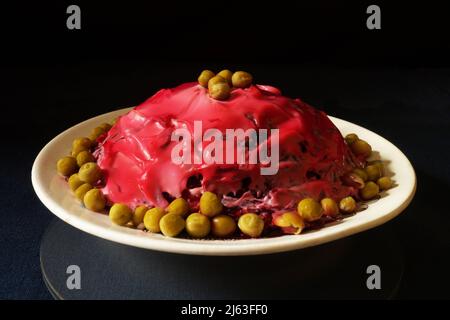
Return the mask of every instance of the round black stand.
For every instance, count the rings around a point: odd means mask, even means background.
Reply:
[[[55,219],[48,228],[42,240],[40,255],[43,278],[51,294],[57,299],[256,299],[345,298],[367,299],[378,298],[385,299],[394,297],[401,281],[403,270],[403,253],[389,227],[385,226],[340,240],[319,246],[291,252],[258,256],[228,257],[192,256],[164,253],[131,247],[104,240],[80,231],[61,221]],[[369,265],[378,265],[381,270],[381,289],[368,290],[366,282],[369,275],[366,271]],[[71,264],[80,267],[80,279],[81,289],[68,289],[67,280],[71,273],[67,274],[67,269]]]

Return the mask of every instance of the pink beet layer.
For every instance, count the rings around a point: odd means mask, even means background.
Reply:
[[[196,83],[186,83],[175,88],[161,90],[125,115],[121,116],[106,136],[100,138],[96,153],[98,163],[105,173],[104,193],[110,202],[125,203],[132,207],[142,204],[165,207],[171,198],[183,196],[193,201],[204,191],[212,191],[223,197],[223,204],[227,207],[238,207],[244,210],[277,212],[294,208],[300,199],[310,196],[318,200],[324,197],[330,197],[336,200],[356,193],[356,189],[342,183],[341,178],[359,163],[347,146],[338,130],[324,113],[299,100],[285,97],[274,87],[255,85],[245,89],[233,89],[230,98],[225,101],[213,100],[207,90]],[[279,167],[276,175],[261,175],[261,164],[227,164],[208,163],[176,164],[171,159],[172,149],[179,143],[170,139],[175,129],[186,128],[191,134],[191,151],[195,150],[194,121],[201,121],[203,133],[210,128],[219,129],[224,135],[227,129],[279,129]],[[202,153],[211,141],[204,141],[197,144],[197,153]],[[269,146],[275,142],[268,138]]]

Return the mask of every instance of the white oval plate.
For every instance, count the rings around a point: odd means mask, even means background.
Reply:
[[[411,164],[404,154],[390,142],[378,135],[364,128],[346,121],[332,117],[329,117],[339,129],[343,135],[353,132],[371,144],[373,148],[388,164],[388,169],[392,174],[395,182],[395,186],[383,194],[382,198],[369,204],[367,209],[336,223],[330,224],[320,229],[303,233],[299,235],[289,235],[272,238],[236,240],[196,240],[177,238],[169,238],[158,234],[154,234],[115,225],[111,223],[107,215],[93,212],[84,208],[71,192],[66,181],[56,174],[55,164],[59,158],[68,154],[71,146],[72,140],[81,136],[85,136],[95,127],[104,122],[109,122],[117,116],[123,114],[132,108],[126,108],[95,117],[79,124],[61,133],[47,144],[38,155],[33,165],[32,172],[32,183],[36,193],[45,206],[62,220],[79,229],[102,238],[128,245],[154,250],[177,253],[199,255],[248,255],[265,254],[293,250],[317,245],[351,235],[380,225],[395,217],[404,210],[413,198],[416,187],[416,180],[415,173]]]

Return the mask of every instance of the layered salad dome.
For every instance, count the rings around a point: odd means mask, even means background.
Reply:
[[[283,96],[278,89],[270,86],[252,84],[245,88],[233,88],[225,99],[215,99],[209,94],[208,89],[196,82],[192,82],[170,89],[161,90],[126,114],[120,117],[106,135],[101,136],[95,153],[98,164],[103,171],[105,184],[102,191],[110,203],[125,203],[132,208],[142,204],[149,206],[165,207],[175,198],[184,197],[194,208],[202,192],[209,191],[220,196],[225,207],[239,210],[262,212],[276,212],[294,209],[299,200],[308,197],[318,200],[327,197],[337,200],[357,193],[357,188],[347,181],[348,173],[361,164],[361,159],[353,155],[340,133],[324,112],[317,110],[299,99],[293,99]],[[245,132],[251,128],[257,133],[266,132],[266,140],[253,141],[253,145],[239,148],[237,135],[233,136],[230,130]],[[277,150],[277,155],[269,155],[276,164],[250,161],[252,152],[256,153],[263,148],[270,154],[270,150]],[[182,163],[173,159],[175,151],[179,151],[181,142],[185,151],[175,152],[188,160]],[[272,174],[262,174],[262,168],[275,167]],[[173,139],[176,132],[190,133],[179,139]],[[209,145],[214,142],[223,146],[222,151]],[[214,129],[214,139],[206,136]],[[273,136],[274,129],[278,129],[276,140]],[[216,161],[207,160],[211,154]],[[236,141],[230,150],[231,140]],[[232,164],[225,159],[234,159]],[[217,137],[217,132],[221,133],[223,137]]]

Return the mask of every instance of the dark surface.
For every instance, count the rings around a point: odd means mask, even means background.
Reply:
[[[40,253],[43,278],[53,296],[57,299],[173,299],[177,300],[194,299],[312,299],[331,299],[337,297],[341,299],[390,299],[395,297],[398,292],[404,269],[403,251],[398,241],[390,228],[381,228],[319,246],[290,252],[258,256],[226,257],[192,256],[157,252],[118,244],[81,232],[60,220],[55,218],[43,236]],[[367,275],[366,270],[375,261],[382,271],[381,290],[368,290],[366,284]],[[75,264],[81,269],[80,290],[69,290],[66,285],[67,277],[67,267]]]
[[[450,212],[448,201],[450,186],[450,47],[446,8],[432,3],[382,6],[382,30],[370,32],[365,28],[365,8],[363,4],[356,6],[318,3],[314,5],[259,6],[263,12],[256,12],[251,5],[247,8],[227,6],[219,10],[210,4],[201,10],[188,6],[164,5],[160,8],[134,4],[105,6],[82,3],[82,31],[75,33],[65,29],[65,3],[58,1],[24,8],[22,4],[4,7],[1,22],[2,53],[6,56],[1,59],[3,145],[0,169],[0,185],[2,222],[0,226],[0,298],[51,298],[43,283],[39,267],[39,248],[42,235],[53,217],[35,196],[30,183],[31,165],[39,150],[58,133],[90,117],[123,107],[136,105],[161,88],[174,86],[195,79],[200,69],[244,69],[253,73],[257,82],[278,86],[287,96],[298,97],[332,115],[361,125],[385,137],[403,150],[415,167],[418,180],[417,194],[409,208],[386,226],[392,228],[405,254],[405,272],[398,298],[450,298],[449,287]],[[213,25],[218,21],[231,21],[225,24]]]

